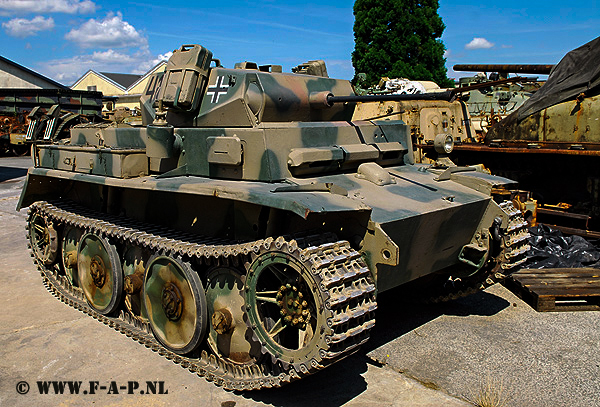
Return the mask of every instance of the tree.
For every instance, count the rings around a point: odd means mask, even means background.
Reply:
[[[352,61],[356,74],[363,72],[367,77],[367,85],[377,84],[381,77],[400,78],[433,81],[443,88],[453,86],[446,73],[444,53],[445,47],[440,38],[445,27],[438,13],[439,0],[356,0],[354,6],[355,21],[354,25],[355,49],[352,54]]]

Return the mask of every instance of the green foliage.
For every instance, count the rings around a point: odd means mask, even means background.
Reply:
[[[381,77],[400,78],[433,81],[442,87],[453,86],[452,81],[447,78],[444,55],[445,47],[440,38],[445,27],[437,11],[439,7],[439,0],[356,0],[354,6],[355,21],[354,25],[355,49],[351,57],[356,74],[363,72],[367,74],[367,84],[372,85],[377,84]]]

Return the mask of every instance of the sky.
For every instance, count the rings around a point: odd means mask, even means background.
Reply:
[[[143,74],[184,44],[200,44],[209,49],[223,66],[232,68],[236,62],[245,61],[282,65],[284,72],[290,72],[291,68],[309,60],[322,59],[326,61],[329,77],[350,79],[355,75],[350,58],[354,48],[353,25],[353,0],[318,1],[306,0],[252,0],[201,1],[193,0],[137,0],[133,1],[79,0],[0,0],[0,55],[70,87],[90,69],[100,72]],[[448,77],[455,78],[468,75],[451,69],[456,64],[478,63],[485,64],[556,64],[568,52],[600,36],[600,0],[580,0],[574,3],[566,0],[505,0],[496,2],[469,0],[440,0],[439,13],[446,27],[441,39],[446,47]]]

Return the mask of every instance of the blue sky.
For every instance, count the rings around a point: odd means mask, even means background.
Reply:
[[[90,69],[104,72],[143,73],[183,44],[203,44],[227,67],[233,67],[234,63],[246,60],[264,64],[281,64],[287,73],[294,66],[312,59],[325,59],[330,77],[352,79],[354,72],[351,63],[351,53],[354,49],[352,0],[337,0],[328,2],[257,0],[250,1],[234,0],[221,1],[163,0],[114,1],[94,0],[0,0],[0,55],[69,86]],[[446,26],[442,39],[445,45],[449,78],[467,74],[452,72],[452,65],[468,63],[555,64],[568,52],[600,35],[600,0],[580,0],[576,2],[549,0],[485,2],[470,0],[455,1],[441,0],[439,12]]]

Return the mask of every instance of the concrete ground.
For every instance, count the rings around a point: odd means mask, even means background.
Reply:
[[[483,292],[445,305],[420,306],[399,302],[393,291],[380,295],[377,322],[369,342],[362,350],[320,373],[279,389],[240,394],[225,391],[177,366],[108,327],[61,303],[46,291],[29,255],[24,232],[25,211],[18,213],[14,210],[29,160],[25,158],[0,158],[0,287],[4,295],[0,299],[0,406],[94,405],[111,406],[253,406],[257,405],[296,406],[314,405],[323,406],[460,406],[484,393],[499,393],[506,406],[600,406],[600,312],[537,313],[499,284]],[[96,388],[95,394],[52,394],[40,394],[38,384],[45,381],[82,381],[82,389]],[[148,382],[162,381],[167,394],[140,394]],[[136,384],[141,386],[128,395],[126,388]]]

